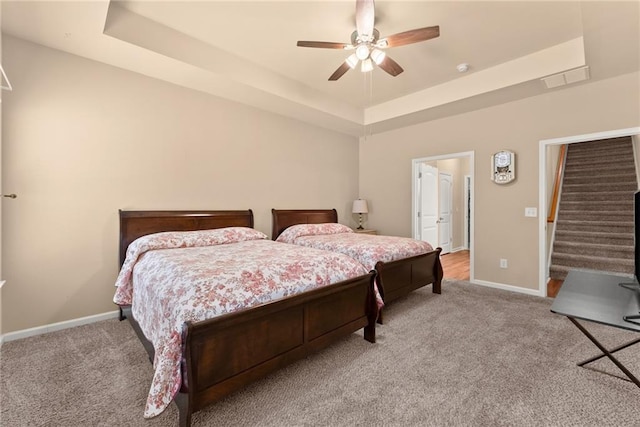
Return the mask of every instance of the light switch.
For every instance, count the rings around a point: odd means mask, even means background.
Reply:
[[[535,207],[526,207],[525,210],[525,217],[537,217],[537,208]]]

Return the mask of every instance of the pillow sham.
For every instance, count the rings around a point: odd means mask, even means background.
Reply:
[[[295,241],[298,237],[318,235],[325,235],[345,233],[353,233],[352,229],[342,224],[336,223],[322,223],[320,224],[300,224],[291,226],[284,230],[276,240],[276,241],[286,243],[295,243]]]

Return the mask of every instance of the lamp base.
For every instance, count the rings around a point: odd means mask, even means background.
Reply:
[[[363,230],[364,229],[360,224],[360,226],[355,229],[359,230]]]

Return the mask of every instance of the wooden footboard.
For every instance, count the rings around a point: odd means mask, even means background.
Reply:
[[[373,289],[375,273],[366,275],[249,309],[196,323],[186,323],[183,327],[183,361],[182,365],[183,385],[181,391],[175,398],[180,414],[179,426],[190,426],[192,414],[217,400],[276,370],[323,348],[343,337],[363,328],[365,340],[375,342],[376,303]],[[127,315],[153,360],[153,348],[141,332],[129,309]]]
[[[440,294],[443,275],[443,271],[440,259],[441,247],[427,253],[386,263],[381,261],[377,263],[375,268],[378,274],[379,290],[386,304],[408,294],[414,290],[429,284],[433,284],[433,292]]]

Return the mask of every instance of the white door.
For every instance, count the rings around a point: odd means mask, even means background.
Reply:
[[[438,222],[439,218],[438,201],[438,168],[422,163],[420,167],[419,181],[420,187],[419,220],[419,225],[420,234],[417,239],[428,242],[433,246],[437,246],[438,238]]]
[[[438,244],[442,249],[442,255],[451,252],[452,232],[452,224],[451,220],[452,214],[452,176],[448,173],[439,173],[439,208],[438,231],[439,239]]]

